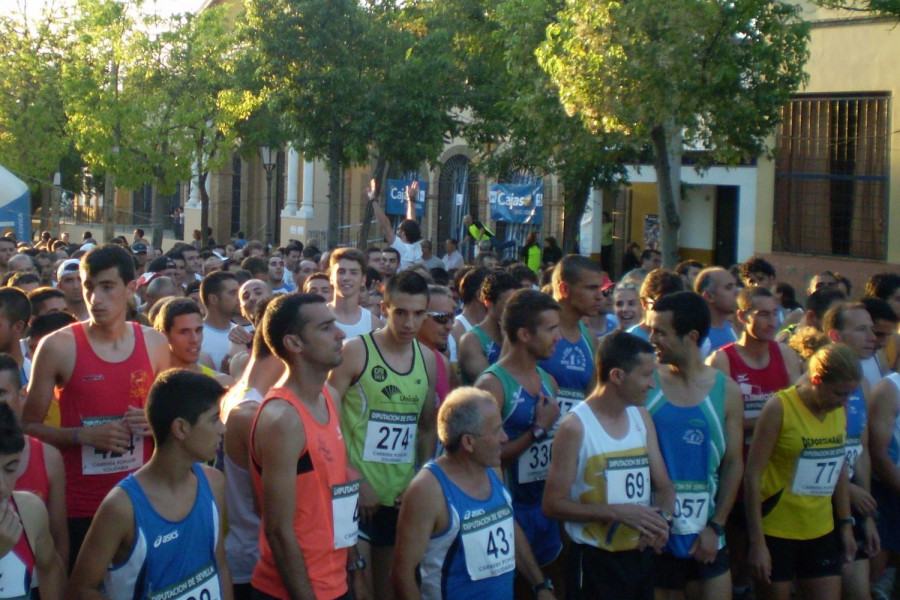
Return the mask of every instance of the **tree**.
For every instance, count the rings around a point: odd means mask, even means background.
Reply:
[[[341,171],[343,167],[363,162],[368,158],[369,128],[365,116],[369,108],[365,103],[370,82],[370,59],[378,50],[365,45],[368,16],[354,0],[248,0],[244,38],[252,46],[262,93],[272,113],[278,115],[292,145],[307,157],[325,159],[329,175],[329,216],[327,240],[329,247],[337,246],[338,239],[341,191]]]
[[[609,188],[625,180],[624,160],[635,157],[636,153],[623,137],[614,132],[589,132],[578,117],[567,115],[560,104],[558,87],[537,64],[535,52],[545,38],[546,28],[554,22],[564,3],[559,0],[506,0],[497,6],[499,28],[492,36],[503,50],[507,87],[498,104],[501,113],[508,115],[506,143],[499,145],[500,173],[518,169],[557,174],[564,190],[563,251],[574,252],[584,210],[592,187]]]
[[[894,18],[900,18],[900,0],[815,0],[816,4],[829,8],[841,9],[853,12],[871,13]]]
[[[661,222],[661,247],[664,265],[672,268],[678,260],[679,232],[680,167],[685,144],[704,149],[702,160],[735,164],[743,157],[755,157],[767,150],[766,139],[773,131],[783,105],[805,79],[802,68],[807,56],[808,27],[800,18],[800,8],[785,2],[764,0],[729,2],[722,0],[685,0],[675,3],[652,0],[570,0],[558,14],[558,22],[547,27],[547,39],[537,52],[539,62],[560,89],[560,98],[568,113],[577,114],[591,132],[620,132],[636,144],[650,144],[657,175]]]
[[[27,179],[33,190],[40,187],[42,192],[41,229],[50,229],[49,186],[55,172],[60,170],[60,163],[71,148],[65,129],[66,120],[62,96],[58,83],[66,45],[66,18],[58,11],[45,7],[38,19],[30,20],[23,11],[0,17],[0,86],[0,163]]]

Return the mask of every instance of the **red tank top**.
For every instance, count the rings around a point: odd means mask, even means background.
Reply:
[[[721,348],[728,359],[731,375],[740,387],[744,403],[744,419],[754,419],[758,417],[763,406],[771,395],[791,385],[785,364],[778,343],[771,341],[769,345],[769,362],[767,366],[761,369],[749,367],[739,355],[733,343],[727,345]],[[751,439],[751,435],[745,435],[745,454]]]
[[[26,440],[29,445],[29,460],[25,470],[16,482],[14,489],[20,491],[27,491],[33,493],[39,497],[46,505],[48,501],[50,488],[50,482],[46,467],[43,443],[39,440],[26,435]]]
[[[0,579],[3,583],[3,597],[16,598],[29,598],[31,593],[31,584],[33,580],[35,561],[34,555],[24,527],[22,534],[12,550],[0,558]],[[9,500],[18,513],[18,508],[13,497]]]
[[[443,359],[444,357],[437,349],[433,349],[437,366],[437,373],[435,387],[435,391],[437,398],[437,407],[439,408],[450,391],[450,386],[449,377],[445,367]]]
[[[56,389],[60,410],[60,423],[63,428],[91,426],[122,418],[129,406],[143,407],[154,376],[153,367],[148,354],[141,326],[133,322],[134,346],[131,356],[120,362],[108,362],[96,355],[86,336],[83,325],[80,321],[71,326],[76,346],[76,360],[71,376],[65,387]],[[91,446],[69,446],[62,450],[65,469],[67,510],[69,518],[92,517],[108,492],[123,478],[147,462],[152,454],[152,439],[133,435],[128,453],[121,455],[103,452]]]
[[[341,487],[348,482],[348,463],[345,443],[340,430],[339,419],[328,391],[323,389],[328,411],[328,423],[323,425],[316,421],[305,407],[290,390],[283,388],[272,388],[261,404],[251,431],[252,476],[255,493],[261,498],[261,466],[253,444],[258,417],[266,403],[274,399],[281,399],[291,404],[300,416],[307,439],[306,448],[297,463],[296,476],[296,508],[294,513],[293,530],[301,549],[309,578],[316,598],[338,598],[347,593],[347,548],[336,549],[333,505]],[[265,512],[261,519],[259,544],[260,556],[250,580],[254,588],[276,598],[289,598],[275,564],[275,560],[265,533]]]

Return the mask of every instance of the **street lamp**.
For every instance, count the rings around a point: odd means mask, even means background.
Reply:
[[[266,172],[267,191],[266,214],[266,233],[267,249],[272,246],[274,224],[273,219],[274,213],[274,209],[272,205],[272,185],[273,173],[277,163],[277,149],[263,144],[260,148],[261,159]]]

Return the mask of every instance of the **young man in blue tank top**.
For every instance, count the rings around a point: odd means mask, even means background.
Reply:
[[[163,597],[178,600],[191,598],[232,599],[232,586],[225,558],[223,532],[224,478],[220,472],[200,464],[215,458],[224,427],[219,418],[219,401],[226,390],[209,376],[188,371],[171,369],[161,374],[151,388],[147,398],[146,411],[156,446],[149,462],[117,485],[105,498],[88,532],[75,564],[67,589],[66,599],[95,598],[98,588],[111,600]]]
[[[602,293],[603,281],[603,271],[599,264],[588,258],[577,255],[568,255],[557,264],[553,273],[553,294],[560,307],[559,317],[561,338],[556,344],[553,356],[540,361],[540,366],[554,378],[559,386],[558,400],[562,417],[586,397],[588,391],[595,386],[593,358],[596,340],[585,325],[582,319],[596,316],[603,308],[606,301]]]
[[[541,507],[549,517],[563,521],[571,542],[566,561],[566,597],[575,600],[649,600],[653,598],[653,552],[662,550],[668,541],[675,493],[660,452],[652,419],[643,407],[648,392],[654,385],[655,364],[652,346],[645,340],[624,332],[613,332],[599,341],[595,364],[599,383],[593,393],[561,421],[554,442],[552,458]]]
[[[551,454],[552,438],[560,411],[556,398],[557,383],[538,366],[538,361],[552,356],[559,337],[559,305],[547,294],[531,290],[517,290],[507,301],[503,319],[508,348],[500,361],[490,366],[478,380],[475,386],[488,392],[494,397],[503,418],[503,426],[509,440],[502,445],[502,461],[517,520],[534,551],[538,563],[548,571],[558,585],[562,584],[561,572],[555,562],[562,549],[558,523],[541,514],[541,501]]]
[[[438,417],[438,434],[446,450],[445,454],[422,469],[408,488],[398,521],[397,544],[391,577],[396,597],[402,600],[449,600],[453,598],[496,600],[513,600],[513,570],[518,570],[540,600],[554,599],[552,582],[542,574],[525,535],[513,517],[512,499],[502,483],[500,474],[501,446],[507,439],[500,414],[491,395],[467,386],[453,391],[441,406]],[[417,569],[420,575],[421,589],[416,578]]]
[[[459,363],[462,382],[467,385],[473,384],[489,365],[494,364],[500,357],[503,341],[503,334],[501,326],[501,319],[505,305],[512,292],[520,288],[519,281],[507,272],[495,271],[486,277],[481,287],[481,300],[487,310],[486,317],[461,338],[458,351]]]
[[[657,600],[681,598],[695,599],[728,597],[731,592],[728,552],[725,546],[724,527],[739,490],[742,475],[743,413],[740,389],[733,380],[720,371],[704,364],[700,355],[700,344],[710,327],[710,313],[703,299],[692,292],[681,292],[660,298],[650,314],[650,342],[654,345],[659,365],[656,388],[650,393],[647,406],[655,424],[661,452],[676,490],[674,519],[668,543],[661,554],[655,557],[655,583]]]

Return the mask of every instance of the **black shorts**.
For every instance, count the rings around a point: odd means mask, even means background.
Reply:
[[[733,527],[745,532],[748,530],[745,510],[743,502],[737,501],[734,504],[732,509],[728,516],[727,523],[730,527]]]
[[[811,579],[835,576],[841,576],[842,562],[840,546],[833,531],[824,536],[809,540],[796,540],[765,536],[766,545],[770,553],[772,569],[770,578],[774,582],[788,582],[796,579]]]
[[[692,558],[681,558],[665,552],[659,555],[654,555],[654,584],[656,588],[668,590],[684,590],[688,582],[713,579],[729,571],[729,558],[727,546],[719,550],[714,561],[708,564],[703,564]]]
[[[653,553],[650,549],[642,551],[635,550],[618,552],[608,552],[588,545],[573,543],[569,549],[566,564],[566,580],[567,600],[652,600],[654,596],[653,581]]]
[[[74,565],[84,540],[92,522],[92,517],[83,517],[71,518],[67,518],[67,525],[69,540],[69,555],[68,559],[70,572],[74,567]]]
[[[370,521],[366,523],[359,522],[359,537],[373,546],[378,547],[394,546],[396,539],[396,532],[399,513],[399,509],[394,507],[380,506],[378,510]]]

